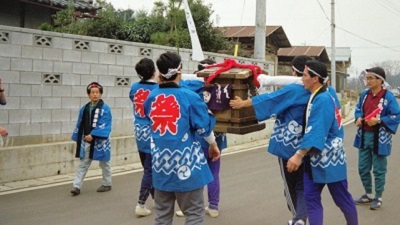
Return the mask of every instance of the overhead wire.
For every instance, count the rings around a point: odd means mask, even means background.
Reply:
[[[372,41],[368,39],[354,33],[343,28],[336,26],[336,28],[337,28],[352,35],[364,40],[371,43],[379,46],[383,48],[385,48],[392,51],[400,53],[400,50],[393,49],[392,47],[386,46],[378,43],[374,41]]]
[[[341,27],[335,24],[335,28],[336,28],[345,32],[349,34],[359,38],[376,45],[389,50],[400,53],[400,50],[397,50],[392,47],[386,46],[378,43],[374,41],[372,41],[366,38],[356,34]],[[321,9],[325,15],[327,20],[330,22],[331,22],[331,20],[328,16],[319,0],[317,0],[318,3]]]
[[[376,0],[377,3],[390,12],[395,15],[399,17],[400,17],[400,10],[395,9],[389,2],[386,2],[382,0]]]
[[[388,1],[390,0],[381,0],[383,4],[384,4],[393,11],[397,12],[397,16],[398,15],[400,14],[400,5],[396,5],[399,3]]]
[[[328,16],[321,4],[319,0],[317,0],[318,3],[321,9],[325,15],[326,19],[330,22],[331,22],[331,20]]]

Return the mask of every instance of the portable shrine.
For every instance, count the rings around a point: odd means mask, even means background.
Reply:
[[[217,122],[214,131],[219,132],[237,134],[245,134],[261,130],[265,128],[265,123],[260,123],[257,121],[253,107],[248,107],[240,109],[232,109],[229,105],[229,100],[237,96],[241,97],[244,100],[256,94],[256,87],[254,84],[254,78],[253,74],[254,70],[248,68],[232,67],[222,72],[221,73],[222,66],[218,66],[205,69],[197,73],[197,76],[208,79],[212,76],[214,76],[212,80],[204,85],[204,92],[205,100],[210,109],[216,117]],[[268,72],[262,71],[265,75]],[[214,75],[218,72],[217,76]]]

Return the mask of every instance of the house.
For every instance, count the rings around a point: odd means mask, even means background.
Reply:
[[[350,47],[336,47],[335,50],[336,71],[336,82],[337,90],[343,90],[347,89],[347,79],[350,75],[348,73],[348,69],[351,65],[351,51]],[[328,47],[326,49],[329,57],[331,57],[331,49],[332,48]]]
[[[306,55],[318,60],[327,64],[329,69],[331,64],[330,55],[330,48],[326,48],[325,46],[291,46],[290,42],[281,26],[266,26],[266,60],[275,61],[275,75],[291,75],[291,62],[295,56],[302,55]],[[239,42],[243,49],[253,53],[254,49],[255,30],[255,26],[231,26],[227,27],[220,27],[217,29],[221,30],[225,37],[232,41]],[[346,47],[341,48],[336,48],[336,90],[338,91],[345,89],[346,79],[349,75],[347,73],[347,69],[351,64],[350,48]]]
[[[283,48],[279,49],[278,54],[279,63],[278,70],[278,74],[287,75],[291,75],[291,62],[295,56],[301,55],[305,55],[309,56],[314,59],[318,60],[327,64],[328,72],[330,72],[331,64],[331,58],[330,60],[331,52],[331,48],[327,48],[323,46],[295,46],[288,48]],[[351,64],[351,52],[349,47],[337,47],[335,52],[336,66],[336,86],[335,88],[338,93],[346,88],[347,76],[348,78],[347,70]]]
[[[52,21],[51,16],[55,14],[56,12],[61,10],[67,8],[70,1],[68,0],[2,0],[2,4],[0,8],[0,24],[10,26],[37,29],[41,24],[46,23],[51,23]],[[97,6],[93,4],[93,0],[73,0],[73,4],[75,9],[75,15],[78,17],[97,17],[97,12],[101,7]]]
[[[284,48],[291,47],[291,45],[282,27],[280,26],[266,26],[266,56],[265,61],[273,61],[275,65],[274,71],[277,71],[278,60],[277,53],[280,48]],[[240,43],[242,48],[248,51],[253,55],[254,46],[255,32],[256,26],[230,26],[228,27],[217,27],[224,35],[228,39]]]
[[[283,75],[290,75],[292,74],[291,63],[294,58],[295,57],[301,55],[306,55],[312,58],[320,61],[327,64],[330,64],[330,60],[327,52],[325,47],[323,46],[294,46],[292,47],[284,48],[280,48],[277,53],[279,62],[278,69],[278,74]]]

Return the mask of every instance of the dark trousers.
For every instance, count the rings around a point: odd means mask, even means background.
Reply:
[[[152,157],[150,153],[146,153],[139,151],[140,160],[144,170],[143,169],[143,174],[140,191],[139,199],[138,203],[141,204],[145,204],[146,201],[150,194],[154,199],[154,189],[152,183]]]
[[[278,158],[280,169],[284,184],[284,192],[289,210],[293,213],[293,221],[297,221],[297,220],[301,219],[305,221],[307,220],[307,213],[306,206],[304,198],[304,180],[303,182],[304,168],[302,164],[298,170],[293,172],[289,173],[286,168],[288,160],[282,159],[283,158]]]

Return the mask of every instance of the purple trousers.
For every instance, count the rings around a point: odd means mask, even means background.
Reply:
[[[311,225],[323,225],[323,207],[321,201],[321,193],[325,185],[327,185],[330,193],[335,203],[340,209],[343,213],[346,220],[347,225],[358,225],[358,220],[357,211],[353,199],[351,195],[348,191],[348,185],[347,180],[344,180],[337,182],[325,184],[314,183],[310,178],[309,174],[306,171],[304,174],[304,196],[307,208],[309,223]]]
[[[208,196],[209,206],[207,206],[211,209],[214,209],[218,210],[218,208],[220,197],[220,183],[219,178],[220,166],[220,162],[221,164],[220,157],[217,161],[213,162],[211,158],[209,158],[208,149],[203,147],[203,151],[208,163],[209,167],[214,179],[212,182],[207,185]]]

